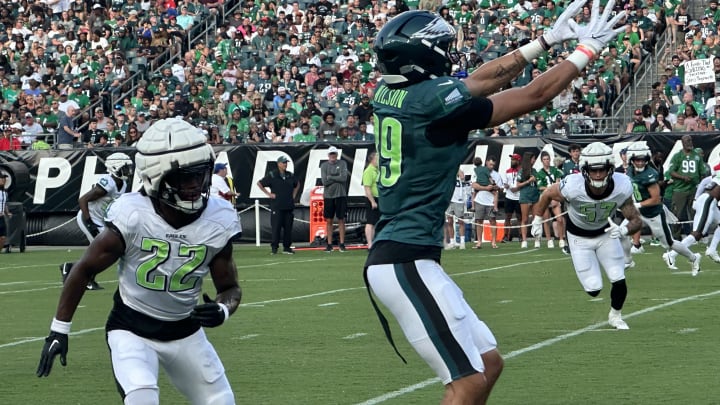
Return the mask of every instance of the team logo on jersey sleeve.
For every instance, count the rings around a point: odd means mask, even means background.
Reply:
[[[444,99],[445,106],[446,105],[450,105],[460,101],[463,99],[463,96],[457,88],[454,88]]]

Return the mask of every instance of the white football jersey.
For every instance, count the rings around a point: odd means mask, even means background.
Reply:
[[[160,320],[174,321],[186,318],[198,302],[203,279],[209,273],[209,263],[227,244],[230,239],[240,231],[237,213],[228,201],[216,198],[209,198],[207,206],[198,219],[186,226],[175,229],[156,213],[150,198],[139,193],[131,193],[123,195],[110,205],[105,220],[112,223],[120,232],[126,245],[125,251],[118,264],[119,291],[124,304],[136,311]]]
[[[127,182],[123,181],[122,188],[118,190],[116,182],[110,174],[103,174],[95,185],[102,188],[106,191],[106,195],[98,199],[88,203],[88,208],[91,220],[101,229],[104,225],[104,221],[105,213],[108,207],[112,202],[123,194],[124,194],[127,188]]]
[[[566,176],[560,183],[560,192],[568,202],[568,215],[573,224],[584,230],[598,230],[607,226],[609,217],[630,198],[633,194],[633,186],[628,176],[618,173],[613,173],[613,178],[614,187],[608,195],[600,199],[595,199],[589,196],[586,190],[585,178],[580,172]]]

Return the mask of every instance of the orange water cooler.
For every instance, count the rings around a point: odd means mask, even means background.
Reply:
[[[324,186],[316,186],[311,189],[310,194],[310,208],[309,217],[310,221],[309,228],[309,240],[311,243],[318,242],[327,238],[326,222],[323,214],[324,206],[323,194]]]

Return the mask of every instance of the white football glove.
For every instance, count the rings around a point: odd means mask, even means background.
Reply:
[[[532,223],[531,231],[531,235],[536,238],[542,236],[543,221],[542,217],[538,216],[534,216]]]
[[[625,17],[625,11],[621,11],[611,19],[609,19],[616,0],[609,0],[601,16],[599,9],[600,1],[592,1],[591,17],[590,21],[587,25],[579,26],[574,20],[570,19],[568,23],[570,27],[575,33],[579,43],[588,47],[597,55],[608,43],[617,38],[618,34],[625,31],[625,25],[616,29],[612,28]]]
[[[627,226],[623,225],[618,225],[613,222],[609,217],[608,220],[610,227],[605,230],[605,232],[608,232],[610,238],[617,239],[624,237],[628,235],[628,230]]]
[[[641,204],[640,202],[636,202],[635,204],[634,202],[634,206],[639,210],[641,208]]]
[[[550,47],[556,44],[559,44],[566,40],[577,39],[577,34],[573,30],[569,24],[574,18],[583,8],[587,0],[574,0],[557,19],[554,23],[552,28],[542,36]]]

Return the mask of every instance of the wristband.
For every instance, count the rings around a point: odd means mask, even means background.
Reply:
[[[538,36],[538,41],[544,50],[547,51],[550,49],[550,46],[543,35],[542,34],[539,38]]]
[[[53,332],[55,332],[63,334],[69,334],[71,328],[72,322],[68,322],[60,321],[55,318],[53,318],[50,329]]]
[[[566,60],[574,64],[580,73],[587,65],[594,56],[593,52],[588,48],[578,45],[575,51],[568,56]]]
[[[230,316],[228,306],[223,303],[218,303],[218,306],[223,310],[224,316],[224,321],[226,321],[229,317]]]
[[[543,48],[543,46],[539,40],[534,40],[525,45],[522,46],[518,49],[523,57],[527,61],[525,62],[530,62],[534,59],[540,56],[546,49]]]

